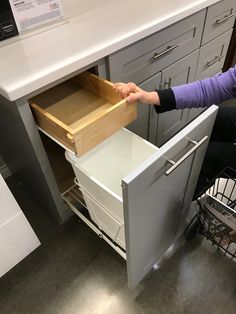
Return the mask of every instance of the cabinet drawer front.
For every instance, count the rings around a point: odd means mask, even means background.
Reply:
[[[125,82],[132,81],[136,83],[140,83],[160,70],[198,48],[200,44],[201,37],[205,14],[205,10],[204,10],[177,23],[138,42],[115,53],[109,57],[110,75],[110,79],[113,81],[123,81]]]
[[[83,73],[29,100],[35,118],[36,124],[63,145],[74,151],[80,156],[114,133],[135,119],[137,115],[136,104],[129,105],[117,95],[110,82],[101,79],[95,75],[88,73]]]
[[[139,282],[152,268],[174,242],[177,236],[182,232],[181,227],[190,206],[195,186],[200,170],[217,111],[217,106],[212,106],[203,113],[158,150],[157,152],[122,180],[124,211],[124,217],[126,248],[128,275],[128,283],[130,288],[135,287]]]
[[[198,66],[195,79],[197,80],[199,79],[203,79],[207,77],[210,77],[220,72],[223,66],[228,48],[230,40],[232,33],[232,29],[217,38],[204,46],[200,49],[199,59],[198,64]]]
[[[208,8],[205,26],[203,36],[202,43],[203,45],[233,27],[235,19],[236,5],[236,1],[234,0],[225,0],[213,5]]]

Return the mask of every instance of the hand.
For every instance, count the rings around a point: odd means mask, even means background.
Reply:
[[[159,105],[160,102],[158,94],[156,91],[150,92],[145,91],[137,86],[136,84],[129,82],[131,83],[124,84],[126,83],[115,83],[113,87],[118,94],[123,98],[126,98],[127,103],[128,102],[133,102],[138,101],[145,104],[152,104]]]

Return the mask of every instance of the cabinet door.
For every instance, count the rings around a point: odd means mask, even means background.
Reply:
[[[156,127],[157,115],[153,111],[154,107],[146,104],[138,103],[137,106],[137,116],[136,120],[135,120],[126,127],[127,128],[138,135],[147,140],[148,140],[149,136],[149,114],[152,121],[152,122]],[[140,84],[138,85],[142,88],[147,91],[152,91],[158,88],[160,84],[161,78],[161,73],[158,73],[158,74],[146,80]],[[150,110],[152,110],[152,115],[150,115]],[[155,123],[154,121],[155,118]]]
[[[164,88],[166,88],[183,84],[194,81],[198,55],[198,50],[184,58],[162,71],[162,84]],[[168,140],[182,128],[186,125],[188,116],[188,109],[183,110],[175,110],[160,114],[159,113],[158,119],[156,141],[156,145],[160,146]]]
[[[127,259],[128,283],[130,288],[135,287],[150,270],[153,266],[163,255],[175,240],[179,223],[178,217],[184,218],[189,208],[200,169],[205,153],[217,111],[217,106],[212,106],[205,111],[198,117],[158,150],[158,151],[122,180],[125,232]]]

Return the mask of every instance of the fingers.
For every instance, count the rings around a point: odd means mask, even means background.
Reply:
[[[117,93],[119,95],[123,98],[127,98],[131,93],[135,93],[137,89],[137,86],[133,83],[126,83],[128,84],[122,83],[115,83],[113,86],[113,87]]]
[[[141,100],[142,96],[142,93],[141,92],[137,92],[135,93],[131,93],[127,96],[126,100],[128,101],[126,102],[134,102],[140,100]]]

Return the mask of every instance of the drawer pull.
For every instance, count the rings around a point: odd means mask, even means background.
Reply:
[[[229,14],[231,15],[227,15],[223,17],[225,18],[219,19],[216,20],[216,24],[218,24],[218,25],[224,22],[230,18],[234,17],[234,14]]]
[[[224,56],[222,55],[218,56],[220,57],[216,56],[212,61],[208,61],[207,64],[208,67],[212,66],[212,65],[218,61],[220,61],[220,59]]]
[[[155,60],[159,58],[169,52],[173,50],[179,46],[179,44],[177,44],[173,46],[168,46],[166,50],[160,53],[156,53],[155,51],[153,58]]]
[[[170,174],[182,163],[192,154],[208,139],[208,136],[204,136],[199,142],[194,141],[190,139],[189,140],[193,145],[194,143],[194,147],[193,147],[182,157],[176,162],[172,161],[173,160],[166,159],[171,165],[172,163],[172,167],[168,169],[165,173],[165,175],[169,175]]]
[[[171,77],[167,80],[169,81],[164,83],[164,88],[171,88],[171,84],[172,78]]]

